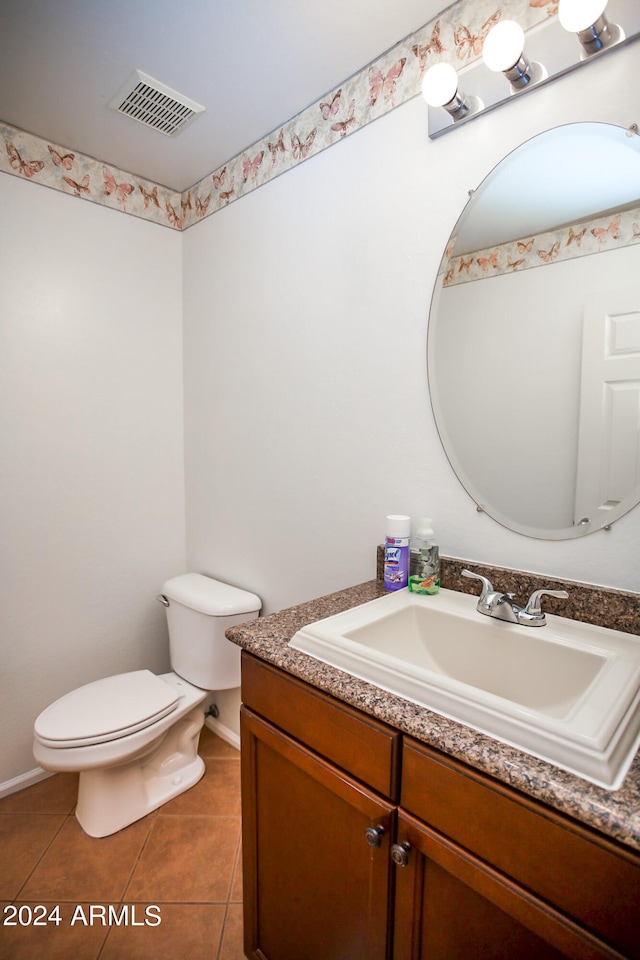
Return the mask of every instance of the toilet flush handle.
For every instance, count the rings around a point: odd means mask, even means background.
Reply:
[[[163,594],[159,594],[156,598],[158,601],[162,603],[165,607],[169,607],[170,603],[167,597]]]

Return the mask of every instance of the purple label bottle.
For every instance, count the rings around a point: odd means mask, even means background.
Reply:
[[[403,515],[389,515],[386,519],[386,531],[384,553],[384,587],[388,592],[406,588],[408,583],[410,544],[410,517]]]

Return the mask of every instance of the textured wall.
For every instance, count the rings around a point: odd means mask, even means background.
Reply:
[[[168,645],[162,607],[153,600],[165,578],[184,571],[181,285],[180,235],[91,204],[77,204],[58,192],[36,189],[19,179],[5,176],[0,181],[4,229],[0,233],[0,326],[2,347],[0,508],[2,515],[0,626],[2,653],[0,660],[0,784],[36,767],[30,749],[34,719],[45,706],[75,686],[111,673],[143,667],[167,669]]]

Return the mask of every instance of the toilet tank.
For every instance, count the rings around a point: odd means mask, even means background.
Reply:
[[[262,602],[256,595],[197,573],[189,573],[167,580],[163,585],[161,599],[165,602],[170,644],[171,669],[184,679],[204,690],[221,690],[240,686],[240,648],[226,639],[225,631],[230,627],[247,620],[257,618]]]

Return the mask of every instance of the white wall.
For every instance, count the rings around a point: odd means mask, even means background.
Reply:
[[[1,466],[0,687],[0,784],[35,768],[31,747],[33,720],[46,705],[75,686],[112,673],[146,666],[156,670],[168,669],[168,645],[163,608],[153,600],[165,578],[184,571],[184,501],[182,408],[181,239],[177,233],[6,175],[0,177],[0,200],[3,227],[0,233]]]
[[[640,509],[620,520],[609,533],[600,532],[579,541],[551,542],[534,540],[510,532],[477,511],[456,480],[440,447],[429,404],[425,362],[426,329],[430,298],[442,252],[468,193],[510,149],[551,126],[582,120],[601,120],[628,126],[640,117],[636,46],[610,56],[432,142],[426,135],[426,108],[419,97],[186,232],[184,236],[187,525],[187,565],[251,589],[263,597],[267,612],[374,577],[375,545],[383,539],[385,514],[395,512],[433,516],[443,553],[631,590],[640,590]]]

